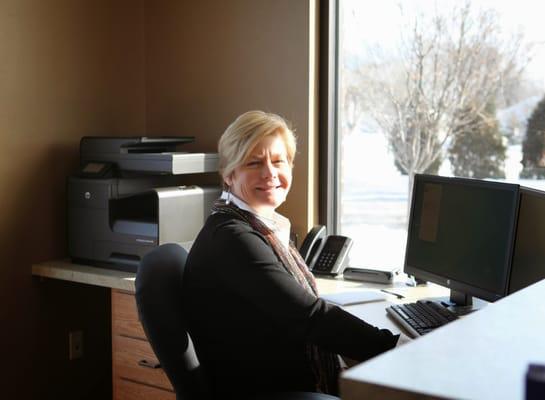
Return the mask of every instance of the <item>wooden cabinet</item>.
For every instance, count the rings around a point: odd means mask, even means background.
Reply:
[[[175,395],[171,385],[164,371],[160,367],[157,359],[147,339],[139,321],[134,294],[129,292],[113,289],[111,298],[112,310],[112,351],[113,373],[113,400],[129,399],[134,400],[144,399],[151,400],[175,400]]]
[[[115,386],[114,399],[127,400],[175,400],[174,392],[152,387],[152,386],[140,384],[126,379],[119,379]]]

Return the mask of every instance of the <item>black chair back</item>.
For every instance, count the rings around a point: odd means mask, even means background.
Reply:
[[[178,399],[190,400],[195,399],[206,399],[210,397],[204,374],[200,365],[191,340],[187,332],[182,301],[182,282],[187,255],[187,251],[177,244],[164,244],[151,251],[142,260],[138,269],[135,283],[136,291],[136,300],[140,319],[151,346],[174,388]]]

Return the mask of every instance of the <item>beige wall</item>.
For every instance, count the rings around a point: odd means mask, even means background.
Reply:
[[[197,2],[165,0],[147,2],[146,22],[147,42],[146,96],[147,100],[147,131],[151,134],[189,134],[198,137],[191,149],[203,151],[216,151],[216,143],[226,126],[239,114],[252,109],[260,109],[280,114],[292,122],[298,137],[298,152],[294,174],[294,185],[286,204],[280,210],[291,218],[295,230],[300,236],[307,232],[315,213],[311,199],[315,199],[315,187],[308,174],[314,173],[310,166],[315,144],[310,140],[314,127],[310,118],[314,105],[311,94],[314,89],[312,76],[309,69],[311,29],[313,25],[313,0],[231,0],[227,1],[201,0]]]
[[[0,318],[3,367],[0,377],[2,398],[107,398],[109,392],[108,317],[109,297],[105,289],[38,281],[30,276],[30,267],[33,262],[66,256],[65,223],[65,179],[77,166],[79,138],[84,135],[103,134],[143,134],[145,130],[144,51],[143,40],[143,2],[131,0],[51,0],[1,0],[0,5],[0,254]],[[85,359],[68,362],[68,333],[69,329],[85,329]]]
[[[0,253],[2,261],[0,265],[0,311],[2,355],[6,365],[1,375],[2,397],[24,399],[36,398],[85,399],[108,398],[110,391],[109,292],[105,289],[32,278],[29,271],[32,263],[66,256],[65,223],[65,179],[77,166],[79,139],[85,135],[196,135],[197,141],[189,150],[214,151],[217,140],[228,123],[241,113],[250,109],[262,109],[283,115],[293,123],[299,137],[299,153],[296,160],[295,181],[289,201],[281,210],[292,219],[300,237],[313,222],[315,191],[312,163],[316,145],[313,141],[313,74],[309,67],[314,0],[169,0],[2,0],[0,5]],[[84,330],[84,359],[68,362],[68,330]]]

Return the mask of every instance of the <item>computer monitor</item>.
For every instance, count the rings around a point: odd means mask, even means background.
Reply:
[[[514,250],[509,281],[509,285],[507,294],[510,294],[545,278],[545,192],[520,186],[520,191],[519,208],[515,239]]]
[[[417,174],[414,180],[404,268],[406,273],[427,281],[433,282],[451,289],[450,301],[455,304],[466,306],[471,304],[473,296],[489,301],[495,301],[506,295],[510,289],[509,284],[516,232],[520,185],[462,178],[451,178]]]

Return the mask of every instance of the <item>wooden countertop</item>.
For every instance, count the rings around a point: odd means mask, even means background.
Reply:
[[[68,259],[62,259],[49,261],[33,265],[32,270],[33,275],[47,278],[56,279],[92,285],[135,292],[135,288],[134,284],[136,274],[105,268],[73,263]],[[317,278],[317,282],[320,294],[325,294],[367,289],[378,290],[388,287],[395,287],[397,291],[407,295],[406,291],[410,290],[414,291],[417,288],[407,288],[404,277],[399,277],[400,281],[390,285],[386,285],[344,280],[341,278]]]
[[[36,276],[75,282],[97,286],[123,290],[134,292],[135,288],[134,283],[136,274],[110,269],[72,263],[68,258],[63,260],[54,260],[33,265],[32,268],[32,274]]]

